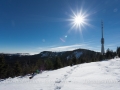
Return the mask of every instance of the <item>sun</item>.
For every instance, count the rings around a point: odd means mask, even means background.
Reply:
[[[82,9],[80,9],[80,10],[76,12],[71,9],[72,13],[73,14],[69,16],[71,17],[69,20],[71,23],[70,22],[71,26],[70,30],[80,31],[81,34],[83,29],[84,31],[84,28],[87,26],[85,25],[89,26],[91,24],[88,23],[88,19],[87,19],[89,15],[90,14],[87,14],[86,10],[84,13]]]
[[[78,26],[82,24],[83,22],[84,24],[84,20],[85,21],[83,16],[77,15],[79,16],[75,16],[74,19],[74,24],[78,25]]]

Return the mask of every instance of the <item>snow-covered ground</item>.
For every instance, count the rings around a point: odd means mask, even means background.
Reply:
[[[0,81],[0,90],[120,90],[120,59],[118,58],[119,59],[114,59],[106,61],[96,62],[81,64],[70,67],[70,66],[60,69],[52,71],[45,71],[41,74],[38,74],[31,79],[29,79],[30,76],[12,78],[9,78],[3,81]]]

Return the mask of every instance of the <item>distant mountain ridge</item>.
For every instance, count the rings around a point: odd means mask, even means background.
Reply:
[[[80,59],[78,58],[83,57],[87,55],[88,56],[96,56],[96,55],[101,53],[93,51],[92,50],[82,49],[75,49],[77,50],[70,51],[56,52],[48,51],[44,51],[38,54],[32,55],[31,55],[28,53],[18,53],[12,54],[6,53],[8,54],[0,53],[0,55],[4,55],[5,59],[6,60],[10,62],[10,60],[13,61],[20,60],[24,61],[22,60],[29,60],[27,59],[32,60],[35,59],[33,60],[44,59],[51,58],[51,59],[56,57],[60,57],[62,60],[66,60],[70,59],[74,56],[77,58],[75,59]]]
[[[44,51],[37,55],[40,55],[42,57],[40,58],[45,57],[56,57],[54,56],[64,57],[64,60],[66,57],[66,59],[71,57],[71,56],[75,55],[76,58],[78,58],[83,54],[93,53],[94,54],[99,52],[97,52],[85,49],[75,49],[77,50],[70,51],[56,52],[48,51]]]

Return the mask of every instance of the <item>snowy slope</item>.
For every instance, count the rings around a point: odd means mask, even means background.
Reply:
[[[18,77],[11,79],[13,78],[10,78],[0,82],[0,90],[120,90],[120,59],[114,59],[112,60],[105,61],[99,62],[95,62],[82,64],[73,66],[74,67],[69,67],[69,66],[64,68],[52,71],[45,71],[41,74],[36,75],[33,79],[29,79],[29,76],[26,76],[22,78]]]

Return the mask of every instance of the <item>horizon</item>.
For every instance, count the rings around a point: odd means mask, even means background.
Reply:
[[[0,13],[1,11],[0,18],[0,31],[1,29],[0,38],[0,53],[28,53],[31,55],[37,54],[43,51],[51,51],[55,52],[64,51],[68,51],[77,49],[81,48],[91,50],[98,52],[101,52],[101,36],[102,38],[101,29],[101,20],[103,21],[103,25],[105,44],[104,43],[105,51],[105,53],[108,48],[111,50],[116,51],[117,47],[119,47],[120,45],[119,39],[120,37],[120,25],[120,20],[119,22],[120,16],[120,4],[119,6],[120,1],[118,0],[100,0],[102,1],[96,0],[60,0],[62,1],[54,0],[37,0],[33,1],[29,0],[23,1],[25,0],[16,0],[18,1],[10,0],[1,0],[0,3]],[[82,15],[80,16],[77,15]]]
[[[73,51],[81,49],[92,51],[97,52],[97,51],[96,51],[89,49],[81,48],[77,48],[72,50],[69,50],[65,51],[67,50],[63,51],[49,51],[51,50],[47,51],[42,51],[38,53],[33,54],[27,53],[18,53],[20,52],[14,53],[3,53],[5,52],[0,53],[1,54],[18,54],[23,55],[21,54],[25,55],[23,54],[30,55],[34,55],[39,54],[43,52],[53,52],[58,53],[70,51]],[[98,51],[99,52],[97,53],[102,53],[100,52]]]

